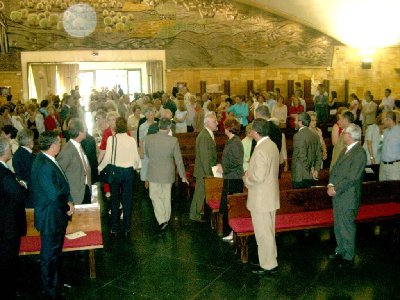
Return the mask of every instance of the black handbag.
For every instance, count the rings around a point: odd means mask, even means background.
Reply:
[[[107,164],[105,168],[100,172],[100,175],[102,182],[110,184],[112,183],[115,177],[116,169],[115,162],[116,158],[116,154],[117,140],[115,136],[113,136],[112,139],[112,146],[111,163]],[[114,140],[115,142],[115,148],[114,145]]]

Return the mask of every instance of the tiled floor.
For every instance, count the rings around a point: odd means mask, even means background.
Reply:
[[[188,221],[189,202],[178,195],[173,202],[173,214],[170,226],[165,232],[158,232],[150,201],[143,193],[136,191],[134,200],[133,229],[130,239],[118,237],[114,240],[110,239],[107,233],[109,232],[107,208],[108,204],[101,201],[102,209],[103,232],[105,243],[104,249],[96,251],[97,279],[90,281],[89,276],[87,253],[64,253],[64,270],[65,282],[71,283],[72,287],[64,289],[63,295],[68,299],[269,299],[400,299],[400,244],[393,242],[386,228],[390,227],[388,223],[382,224],[379,235],[372,224],[365,224],[359,227],[357,241],[357,254],[355,268],[351,270],[341,270],[327,261],[327,254],[331,253],[335,245],[331,230],[314,230],[306,233],[302,232],[285,233],[277,235],[278,257],[280,268],[279,275],[273,278],[267,277],[259,277],[251,273],[252,264],[242,264],[237,256],[233,253],[231,245],[222,241],[211,231],[208,223],[200,224]],[[21,299],[37,299],[40,291],[38,256],[30,256],[21,258],[20,279]],[[250,240],[250,260],[257,261],[255,240]]]

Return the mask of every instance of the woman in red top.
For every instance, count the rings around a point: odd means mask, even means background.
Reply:
[[[60,116],[56,113],[56,109],[54,105],[49,105],[47,108],[48,115],[47,116],[44,121],[44,123],[46,131],[59,130],[57,131],[61,132],[61,121]]]
[[[291,106],[289,106],[288,113],[289,119],[289,124],[291,129],[295,129],[295,122],[297,114],[301,112],[304,112],[304,107],[302,106],[298,97],[293,97],[293,101]]]

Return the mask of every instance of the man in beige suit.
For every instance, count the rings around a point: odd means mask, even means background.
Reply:
[[[275,239],[275,218],[276,210],[280,208],[279,184],[278,180],[279,170],[279,152],[275,143],[268,137],[269,133],[269,125],[267,121],[262,119],[256,119],[253,124],[251,135],[257,142],[256,146],[250,161],[248,170],[243,177],[243,181],[248,189],[247,207],[251,213],[252,220],[256,239],[258,247],[259,268],[252,272],[259,275],[272,275],[277,273],[277,251]]]
[[[65,145],[60,153],[57,157],[57,160],[67,179],[70,186],[70,193],[75,204],[91,204],[91,168],[87,157],[82,148],[81,143],[86,137],[86,130],[82,121],[77,118],[75,118],[70,121],[68,129],[70,140]]]
[[[149,195],[152,201],[156,218],[159,224],[160,230],[164,230],[167,226],[171,215],[171,190],[172,184],[175,180],[175,163],[179,174],[183,182],[187,183],[184,166],[179,145],[177,138],[168,135],[171,127],[171,118],[161,118],[159,122],[159,132],[151,135],[147,135],[145,139],[145,151],[148,158],[147,182],[149,180]]]

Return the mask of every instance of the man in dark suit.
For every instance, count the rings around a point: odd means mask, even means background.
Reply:
[[[32,166],[35,156],[32,151],[34,144],[34,132],[28,129],[24,129],[19,132],[17,136],[19,147],[14,154],[12,159],[12,163],[16,177],[21,180],[25,183],[29,191],[31,188],[31,170]],[[28,197],[26,197],[25,204],[26,208],[33,208],[33,201],[30,192]]]
[[[215,113],[210,113],[205,116],[204,123],[204,127],[198,135],[196,139],[196,149],[195,151],[196,155],[195,159],[194,176],[196,180],[194,195],[192,201],[190,211],[190,219],[194,221],[202,222],[201,213],[202,212],[205,198],[205,189],[204,176],[213,176],[212,167],[216,165],[217,161],[217,154],[213,131],[217,131],[218,123]]]
[[[362,179],[367,159],[365,151],[360,143],[361,137],[361,128],[354,124],[350,124],[344,131],[344,140],[346,145],[332,169],[330,176],[327,193],[333,197],[334,229],[337,246],[334,254],[329,256],[330,259],[338,259],[341,266],[352,266],[355,253],[355,238],[356,230],[355,219],[357,215],[361,197]]]
[[[70,120],[69,131],[70,140],[65,145],[60,153],[57,157],[57,161],[64,172],[70,185],[70,192],[75,204],[91,204],[91,170],[90,165],[82,146],[81,143],[86,137],[86,130],[82,121],[76,118]]]
[[[7,162],[11,157],[11,146],[5,137],[0,137],[0,275],[2,279],[0,283],[1,294],[3,299],[11,299],[15,298],[16,284],[16,276],[17,266],[21,237],[26,234],[26,218],[25,214],[24,201],[27,195],[27,191],[17,180],[12,171],[8,169]]]
[[[187,183],[185,170],[178,141],[176,137],[170,136],[169,133],[171,126],[171,122],[170,118],[161,118],[159,122],[159,132],[145,136],[145,152],[147,157],[149,158],[147,174],[147,179],[149,182],[149,195],[152,201],[153,206],[156,218],[161,230],[163,230],[167,227],[171,214],[171,191],[172,185],[175,181],[175,163],[179,174],[183,182]]]
[[[318,172],[320,171],[322,162],[322,148],[318,135],[310,131],[308,127],[311,121],[310,117],[307,113],[303,112],[297,115],[295,123],[298,131],[293,138],[293,148],[291,172],[292,178],[292,184],[294,188],[304,188],[314,186],[318,178]]]
[[[61,142],[57,132],[48,131],[42,133],[39,137],[39,147],[41,151],[36,157],[32,167],[31,176],[36,179],[32,181],[32,187],[35,213],[34,214],[34,222],[36,229],[40,232],[41,240],[40,265],[42,283],[45,295],[51,299],[55,299],[57,295],[57,287],[61,285],[60,273],[61,263],[61,256],[65,234],[69,219],[74,212],[74,206],[70,192],[70,188],[65,175],[55,159],[60,150]]]

